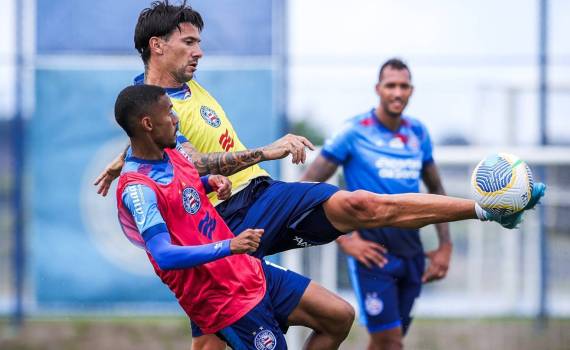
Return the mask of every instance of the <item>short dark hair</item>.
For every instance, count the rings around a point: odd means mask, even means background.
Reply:
[[[153,37],[161,37],[168,39],[169,35],[176,29],[180,30],[180,23],[190,23],[202,31],[204,24],[201,15],[187,4],[185,0],[178,6],[169,4],[168,0],[156,1],[152,2],[149,8],[143,9],[139,15],[135,29],[134,40],[135,47],[141,56],[143,62],[146,66],[150,57],[149,39]]]
[[[125,131],[129,137],[135,136],[134,135],[136,121],[144,115],[149,114],[151,109],[161,96],[165,95],[166,91],[161,87],[153,85],[146,85],[143,84],[139,85],[128,86],[120,92],[116,100],[114,109],[116,121]]]
[[[407,70],[409,74],[410,80],[412,79],[411,72],[406,63],[402,60],[398,58],[392,58],[388,60],[381,66],[378,77],[378,80],[381,81],[382,77],[383,71],[388,67],[392,68],[396,70]]]

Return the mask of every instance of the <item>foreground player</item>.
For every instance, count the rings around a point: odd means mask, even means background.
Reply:
[[[376,92],[380,99],[377,107],[353,118],[331,139],[327,141],[320,154],[303,175],[302,180],[311,181],[325,181],[333,175],[339,166],[343,166],[347,189],[352,190],[362,189],[382,194],[409,193],[419,193],[421,179],[430,193],[445,195],[437,167],[432,156],[432,146],[428,132],[424,125],[418,120],[402,115],[413,90],[409,68],[400,59],[391,59],[384,63],[380,69]],[[452,247],[449,235],[449,224],[444,223],[436,225],[439,241],[439,249],[424,254],[418,230],[387,227],[355,231],[349,242],[339,239],[340,246],[349,256],[349,269],[356,297],[359,302],[361,319],[370,334],[368,350],[401,349],[403,336],[412,322],[411,312],[414,302],[420,294],[422,283],[444,278],[448,270]],[[430,259],[430,265],[424,273],[425,255]],[[364,249],[367,254],[360,254]]]
[[[407,195],[390,197],[380,196],[365,191],[347,192],[327,184],[301,183],[285,183],[273,180],[256,164],[264,160],[279,159],[292,153],[294,164],[305,160],[305,147],[312,148],[312,144],[304,138],[289,135],[266,147],[247,151],[239,140],[221,107],[193,78],[202,54],[199,43],[203,22],[200,14],[184,4],[176,7],[165,2],[156,2],[141,12],[135,31],[135,45],[145,64],[144,83],[168,88],[170,99],[180,119],[180,130],[184,135],[179,137],[184,149],[190,156],[200,174],[208,173],[230,175],[234,188],[231,197],[215,207],[233,232],[240,232],[252,226],[265,230],[254,256],[261,257],[290,249],[330,242],[342,234],[356,229],[389,226],[415,228],[433,223],[477,218],[474,201],[435,196]],[[325,300],[323,289],[312,282],[302,294],[294,296],[309,312],[302,314],[293,313],[283,319],[285,324],[301,324],[315,330],[307,345],[321,344],[325,348],[333,348],[338,341],[338,329],[328,327],[322,320],[342,320],[327,325],[343,325],[354,316],[350,306]],[[124,162],[120,156],[98,179],[100,193],[105,194]],[[329,315],[324,315],[318,305],[322,303],[339,306]],[[513,224],[519,217],[489,218],[495,220],[503,220],[505,225]],[[193,348],[198,348],[208,341],[203,337],[197,341],[193,340]],[[481,209],[477,208],[478,217],[484,220],[488,219]],[[199,334],[199,330],[193,327],[193,335]],[[229,139],[234,142],[221,142]]]
[[[263,230],[247,229],[235,237],[207,199],[205,190],[214,191],[223,200],[230,194],[231,183],[225,177],[218,175],[200,177],[191,163],[179,152],[175,150],[177,117],[173,114],[171,102],[162,88],[150,85],[129,86],[119,94],[115,107],[116,120],[130,137],[132,149],[121,174],[117,191],[119,219],[125,233],[131,242],[145,249],[157,275],[170,288],[189,317],[207,334],[216,334],[227,342],[234,349],[287,349],[275,311],[283,308],[293,290],[304,290],[310,281],[306,278],[290,271],[275,267],[244,253],[253,253],[258,249]],[[348,333],[352,320],[348,321],[339,337],[341,342]],[[300,304],[294,311],[301,313],[306,312]],[[320,308],[328,309],[328,305],[320,304]]]

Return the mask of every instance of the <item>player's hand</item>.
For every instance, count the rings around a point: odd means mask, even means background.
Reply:
[[[427,283],[445,278],[446,277],[450,262],[452,250],[452,246],[450,243],[446,243],[439,246],[439,248],[435,250],[427,252],[426,255],[429,261],[428,267],[424,273],[422,277],[422,282]]]
[[[230,249],[232,254],[253,253],[258,249],[260,243],[261,237],[264,231],[263,229],[247,229],[241,233],[230,241]]]
[[[208,183],[212,190],[216,192],[218,199],[225,200],[229,198],[231,194],[232,184],[230,180],[226,177],[222,175],[209,175],[208,178]]]
[[[292,155],[292,163],[295,164],[304,163],[306,159],[306,147],[313,151],[315,147],[310,141],[304,137],[291,134],[290,133],[269,145],[262,148],[263,156],[265,160],[275,160],[284,158],[290,154]]]
[[[369,268],[371,268],[375,265],[382,267],[388,262],[387,258],[383,255],[387,254],[387,249],[378,243],[363,239],[357,231],[355,231],[350,235],[345,235],[340,237],[337,241],[343,251],[347,254],[353,257]]]
[[[97,178],[94,182],[94,186],[99,186],[97,193],[103,196],[106,196],[108,192],[113,181],[119,176],[121,171],[124,164],[124,159],[122,154],[113,160]]]

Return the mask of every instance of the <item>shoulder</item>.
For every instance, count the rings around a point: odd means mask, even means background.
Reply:
[[[187,83],[188,87],[189,87],[192,94],[198,94],[207,96],[211,98],[213,98],[212,97],[208,91],[200,84],[194,79],[193,79],[188,82]]]
[[[423,122],[416,118],[410,116],[404,115],[402,118],[403,123],[413,131],[418,137],[422,138],[429,137],[429,133],[427,128]]]
[[[374,120],[372,116],[369,112],[359,114],[348,119],[346,119],[338,133],[353,133],[357,132],[362,129],[366,129],[375,124]]]

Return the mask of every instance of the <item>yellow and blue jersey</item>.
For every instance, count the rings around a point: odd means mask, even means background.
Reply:
[[[174,110],[179,118],[179,132],[201,153],[223,152],[234,152],[247,150],[238,137],[231,123],[219,103],[199,84],[195,80],[191,80],[180,88],[166,89],[173,105]],[[232,183],[232,195],[246,187],[252,179],[262,176],[270,176],[266,171],[256,164],[228,177]],[[208,198],[214,206],[220,203],[215,194],[211,193]],[[135,80],[135,84],[142,83],[144,76],[140,75]]]

